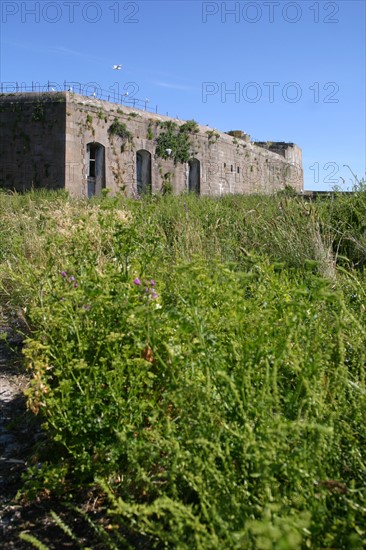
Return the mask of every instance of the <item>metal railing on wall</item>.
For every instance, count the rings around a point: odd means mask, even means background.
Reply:
[[[0,82],[0,93],[3,94],[35,92],[69,92],[81,95],[85,97],[98,99],[154,113],[158,113],[158,107],[150,105],[150,101],[148,98],[142,99],[135,97],[133,91],[130,95],[128,92],[120,93],[117,85],[117,90],[113,89],[105,90],[95,83],[82,84],[77,82],[70,82],[64,81],[62,85],[53,83],[48,81],[45,85],[34,81],[30,84],[14,82]]]

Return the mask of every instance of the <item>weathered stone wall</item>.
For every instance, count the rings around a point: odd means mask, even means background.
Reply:
[[[23,94],[0,94],[0,147],[1,151],[0,166],[0,186],[21,191],[41,187],[53,189],[64,188],[65,184],[65,126],[66,98],[64,94],[55,93],[39,94],[35,93]]]
[[[42,94],[14,94],[10,97],[0,96],[1,122],[0,132],[4,159],[13,171],[12,179],[7,179],[1,169],[0,185],[22,189],[40,185],[47,187],[63,187],[75,196],[86,196],[88,192],[88,162],[87,145],[95,142],[105,147],[105,185],[113,194],[122,189],[129,195],[137,193],[137,180],[136,151],[148,151],[151,155],[151,191],[159,194],[167,183],[171,184],[174,194],[188,190],[190,169],[189,162],[177,163],[171,158],[161,159],[156,153],[156,139],[163,130],[161,124],[170,120],[180,126],[184,122],[92,98],[67,92]],[[290,185],[298,191],[303,191],[303,179],[301,151],[296,145],[287,143],[271,144],[264,142],[257,145],[238,132],[237,137],[200,125],[197,132],[190,134],[190,156],[199,161],[200,181],[200,193],[204,195],[219,195],[229,193],[250,193],[259,192],[270,193]],[[18,170],[20,157],[33,167],[34,160],[48,166],[48,175],[39,172],[20,177]],[[115,119],[123,124],[133,137],[132,141],[122,139],[109,131]],[[43,120],[35,120],[35,115],[40,109],[39,105],[43,106]],[[23,132],[30,136],[25,141]]]

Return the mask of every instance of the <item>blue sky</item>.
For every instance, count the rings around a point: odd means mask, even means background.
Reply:
[[[158,106],[158,112],[183,119],[193,119],[223,131],[242,128],[256,140],[296,142],[302,149],[306,189],[330,189],[337,185],[344,189],[351,188],[355,181],[352,171],[359,179],[365,178],[365,142],[366,126],[365,103],[365,35],[366,21],[364,1],[240,1],[127,1],[47,0],[33,1],[1,0],[0,79],[9,89],[14,82],[62,85],[65,80],[85,84],[94,83],[102,89],[150,100],[149,107]],[[123,69],[115,72],[111,66],[121,63]]]

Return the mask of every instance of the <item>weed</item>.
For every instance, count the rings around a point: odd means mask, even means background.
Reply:
[[[128,547],[140,536],[152,548],[300,548],[362,548],[365,507],[364,474],[366,429],[365,342],[365,250],[363,246],[365,191],[361,188],[353,196],[338,196],[333,202],[305,203],[289,191],[273,196],[229,196],[219,199],[187,195],[146,197],[138,201],[119,196],[75,202],[62,193],[34,192],[22,195],[0,192],[1,238],[0,245],[1,300],[23,309],[30,330],[25,347],[25,362],[33,376],[27,395],[29,408],[42,417],[48,438],[38,452],[43,457],[40,467],[30,467],[24,477],[24,489],[31,497],[46,491],[61,495],[93,484],[108,501],[109,511],[100,510],[101,520],[86,516],[104,548]],[[54,514],[54,520],[74,544],[78,543],[74,530]],[[42,543],[27,532],[22,538],[42,549]],[[175,135],[179,129],[164,128]]]
[[[108,132],[109,130],[110,135],[116,135],[122,139],[123,141],[127,141],[131,143],[133,142],[133,135],[127,128],[126,124],[121,122],[117,119],[116,118],[109,128]]]

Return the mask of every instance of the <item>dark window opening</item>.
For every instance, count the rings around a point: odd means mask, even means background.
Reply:
[[[189,175],[188,188],[189,192],[194,192],[192,193],[200,194],[200,161],[197,159],[191,159],[189,162]]]
[[[136,154],[136,178],[137,192],[139,195],[151,193],[151,153],[145,150],[139,150]]]
[[[95,148],[91,148],[90,150],[89,161],[89,171],[88,176],[91,177],[95,177]]]
[[[91,197],[95,195],[100,196],[102,190],[105,186],[105,147],[97,142],[87,144],[87,196]]]

